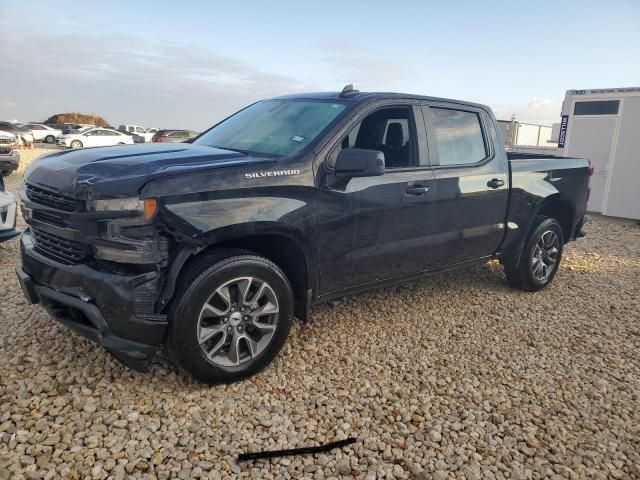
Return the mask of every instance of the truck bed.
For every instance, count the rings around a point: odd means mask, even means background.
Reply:
[[[514,152],[507,152],[507,156],[509,160],[516,160],[539,159],[579,159],[576,157],[567,157],[555,155],[541,154],[528,153]]]
[[[584,158],[568,157],[549,155],[522,153],[507,152],[507,155],[512,173],[550,171],[556,171],[564,169],[588,169],[590,162]]]

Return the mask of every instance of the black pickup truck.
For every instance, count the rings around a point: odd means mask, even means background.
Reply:
[[[205,382],[230,382],[255,373],[272,361],[285,342],[294,316],[306,322],[312,303],[497,258],[503,264],[509,284],[530,292],[548,286],[558,269],[564,244],[580,236],[589,192],[590,164],[586,159],[507,155],[491,109],[478,104],[405,94],[361,93],[346,86],[342,92],[287,96],[257,102],[227,118],[188,143],[123,146],[51,153],[29,166],[20,195],[22,212],[30,227],[21,238],[22,264],[16,269],[25,294],[31,303],[40,303],[56,320],[105,347],[129,367],[144,370],[160,347],[185,371]]]

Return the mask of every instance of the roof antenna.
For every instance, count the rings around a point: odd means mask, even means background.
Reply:
[[[353,88],[353,84],[347,84],[342,90],[339,96],[343,98],[346,98],[354,96],[361,92],[358,92],[360,91]]]

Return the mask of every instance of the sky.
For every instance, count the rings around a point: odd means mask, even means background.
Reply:
[[[55,113],[76,112],[100,114],[114,126],[125,123],[151,127],[202,130],[246,105],[262,98],[299,92],[340,90],[349,82],[362,91],[394,91],[474,101],[491,106],[499,119],[509,119],[513,114],[522,122],[549,124],[558,121],[565,90],[640,86],[640,64],[637,60],[640,43],[640,2],[636,0],[507,2],[497,1],[391,1],[344,2],[242,1],[228,2],[184,0],[177,2],[153,0],[95,2],[83,0],[0,0],[0,49],[0,120],[42,121]]]

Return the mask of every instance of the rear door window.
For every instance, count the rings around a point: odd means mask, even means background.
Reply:
[[[468,165],[481,162],[488,156],[479,115],[475,112],[445,108],[430,107],[432,115],[434,134],[438,151],[439,164],[447,166],[454,165]]]

